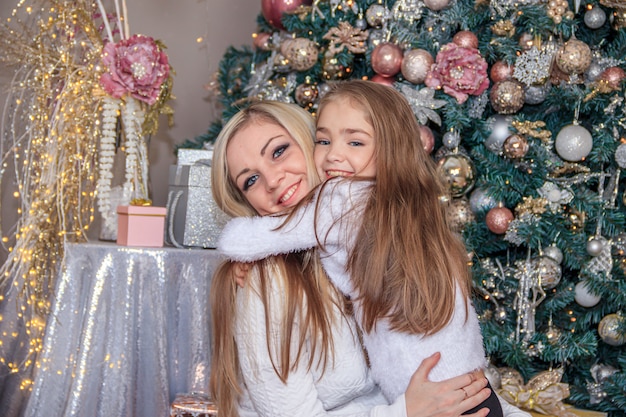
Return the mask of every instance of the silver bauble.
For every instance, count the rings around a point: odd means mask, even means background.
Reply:
[[[597,256],[601,254],[604,247],[603,240],[599,239],[592,239],[587,242],[586,248],[589,255],[593,256]]]
[[[459,146],[461,141],[460,133],[452,131],[448,131],[443,135],[442,139],[442,143],[445,147],[449,149],[453,149]]]
[[[586,80],[592,82],[597,80],[600,75],[601,75],[605,68],[596,61],[593,61],[590,65],[588,69],[584,73]]]
[[[506,117],[507,116],[495,115],[490,121],[492,125],[492,130],[490,134],[485,141],[485,145],[487,149],[494,153],[499,154],[502,152],[502,148],[505,140],[510,136],[512,132],[510,129],[511,123],[511,119]]]
[[[589,285],[586,280],[582,280],[576,284],[575,289],[575,301],[580,305],[587,308],[592,307],[598,304],[601,299],[601,297],[594,294],[589,291]]]
[[[498,205],[498,201],[493,197],[488,194],[487,190],[480,188],[475,188],[471,193],[469,201],[471,210],[477,214],[486,212]]]
[[[561,264],[563,259],[563,254],[561,250],[556,246],[555,245],[551,245],[549,246],[543,250],[543,255],[548,257],[552,259],[558,263],[559,264]]]
[[[525,89],[524,95],[524,99],[525,103],[532,105],[540,104],[540,103],[544,102],[548,94],[550,87],[548,83],[547,84],[538,86],[530,86]]]
[[[364,18],[360,17],[355,21],[355,25],[354,27],[361,30],[365,30],[368,26],[368,24],[366,20]]]
[[[591,29],[598,29],[604,25],[607,18],[606,14],[603,9],[597,6],[594,6],[584,14],[584,21],[585,25]]]
[[[498,369],[494,365],[490,364],[484,370],[485,377],[486,377],[492,389],[498,390],[501,386],[501,375]]]
[[[566,126],[558,133],[554,144],[556,151],[561,158],[567,161],[574,162],[583,160],[590,152],[593,146],[593,140],[590,132],[582,126],[574,124],[571,124]]]
[[[380,44],[386,41],[386,36],[383,30],[381,29],[374,29],[369,31],[368,42],[368,44],[370,48],[374,48]]]
[[[381,26],[389,13],[385,6],[381,4],[373,4],[366,10],[366,19],[368,24],[373,27],[377,27]]]
[[[554,260],[545,256],[540,256],[534,260],[534,267],[540,282],[540,284],[544,290],[549,290],[555,288],[560,282],[562,275],[562,271],[560,265]]]
[[[623,169],[626,169],[626,143],[621,143],[617,148],[615,152],[615,160],[619,167]]]

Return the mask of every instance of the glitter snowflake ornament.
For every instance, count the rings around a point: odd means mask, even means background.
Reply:
[[[429,120],[440,126],[441,124],[441,118],[435,110],[445,106],[447,101],[434,98],[435,90],[430,88],[424,88],[417,90],[407,85],[403,85],[399,88],[409,103],[419,121],[422,125],[426,125]]]
[[[513,77],[527,86],[542,84],[549,78],[551,65],[553,58],[553,53],[548,49],[539,49],[534,46],[519,56],[515,63]]]

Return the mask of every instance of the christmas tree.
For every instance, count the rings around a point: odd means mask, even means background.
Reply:
[[[208,132],[181,146],[200,147],[215,140],[223,122],[252,99],[292,101],[313,112],[331,81],[352,78],[368,79],[399,89],[410,103],[422,128],[422,141],[451,187],[450,218],[452,226],[462,233],[471,256],[476,293],[475,302],[481,321],[485,344],[492,364],[486,374],[502,396],[526,408],[565,416],[564,403],[617,416],[626,415],[626,279],[626,195],[622,169],[626,168],[626,114],[624,85],[626,62],[626,3],[622,0],[439,0],[350,0],[282,1],[263,1],[252,46],[228,49],[221,62],[216,81],[224,117],[209,127]]]

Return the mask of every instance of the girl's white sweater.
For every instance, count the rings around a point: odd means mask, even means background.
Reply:
[[[272,216],[232,219],[223,230],[218,246],[219,251],[230,259],[243,262],[249,262],[277,254],[302,250],[317,246],[322,241],[322,262],[331,280],[340,291],[354,300],[359,300],[346,269],[348,254],[353,246],[362,212],[363,202],[371,184],[367,182],[336,179],[326,184],[311,203],[298,210],[288,224],[281,228],[285,218],[281,216]],[[430,380],[439,381],[485,367],[486,361],[478,319],[470,300],[463,298],[457,290],[454,315],[447,326],[436,334],[428,336],[391,331],[387,320],[379,320],[374,331],[364,335],[364,344],[369,355],[373,379],[378,383],[387,399],[391,402],[403,394],[413,373],[424,359],[436,352],[441,352],[441,359],[430,374]],[[361,323],[361,304],[355,302],[355,316],[357,323]]]

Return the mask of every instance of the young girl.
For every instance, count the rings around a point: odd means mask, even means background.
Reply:
[[[462,241],[448,226],[442,197],[446,195],[446,189],[436,171],[435,164],[423,149],[415,116],[403,96],[392,88],[371,82],[357,80],[337,84],[323,99],[320,105],[316,137],[315,160],[318,171],[325,177],[351,177],[330,180],[318,189],[313,201],[299,208],[287,217],[240,218],[232,220],[224,230],[218,247],[222,253],[233,260],[248,262],[273,254],[290,252],[317,246],[322,249],[322,262],[333,283],[354,302],[354,315],[363,332],[364,345],[369,354],[372,375],[388,399],[394,399],[406,389],[411,375],[421,361],[435,352],[441,352],[441,359],[429,376],[436,381],[486,367],[486,362],[478,319],[470,300],[471,279],[467,265],[467,253]],[[502,416],[502,410],[494,392],[482,406],[489,408],[492,416]],[[288,189],[279,199],[286,201],[290,198]]]

